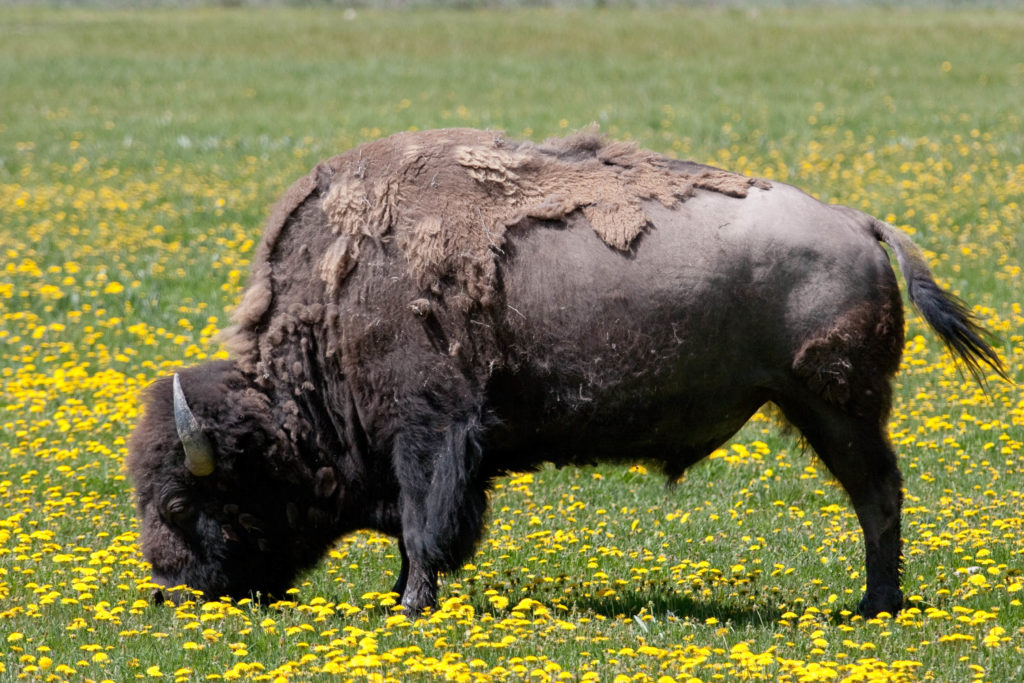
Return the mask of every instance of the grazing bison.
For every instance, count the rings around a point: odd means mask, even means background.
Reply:
[[[671,480],[730,438],[759,407],[770,401],[796,426],[848,493],[865,535],[867,589],[859,608],[866,615],[901,609],[901,475],[885,433],[891,389],[904,341],[903,303],[883,242],[895,253],[914,304],[940,337],[978,376],[984,363],[1003,375],[1001,363],[962,303],[938,287],[908,236],[860,211],[821,203],[795,188],[670,159],[587,132],[541,145],[510,142],[493,132],[448,130],[401,134],[367,144],[320,164],[276,205],[255,256],[250,282],[225,339],[233,358],[181,371],[154,384],[130,446],[128,467],[135,486],[143,550],[158,585],[186,584],[211,596],[280,595],[343,534],[364,527],[397,536],[403,565],[395,589],[411,612],[436,605],[438,572],[457,569],[481,536],[489,486],[495,477],[550,461],[560,464],[636,459],[659,465]]]

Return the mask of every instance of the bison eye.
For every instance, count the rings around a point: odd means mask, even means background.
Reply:
[[[196,514],[195,508],[184,498],[172,498],[163,502],[161,513],[166,520],[180,527],[186,525],[193,520]]]

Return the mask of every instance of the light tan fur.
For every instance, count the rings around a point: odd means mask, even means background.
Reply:
[[[506,141],[499,133],[485,131],[458,129],[401,134],[366,144],[325,163],[332,173],[321,205],[339,241],[323,257],[319,272],[333,291],[356,263],[360,240],[393,235],[404,252],[413,277],[424,291],[435,289],[443,278],[455,278],[469,301],[487,305],[493,297],[496,273],[494,260],[504,245],[506,232],[525,219],[561,220],[579,210],[601,238],[614,249],[627,250],[649,223],[643,202],[654,199],[670,209],[700,187],[743,197],[756,180],[721,171],[690,174],[673,169],[664,158],[623,142],[607,142],[592,131],[539,145]]]

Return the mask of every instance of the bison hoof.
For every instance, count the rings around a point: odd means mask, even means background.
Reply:
[[[902,609],[904,599],[902,591],[898,588],[888,588],[878,591],[868,591],[863,597],[858,607],[858,613],[867,618],[873,618],[883,611],[894,616]]]
[[[428,587],[424,590],[415,590],[407,586],[407,589],[402,597],[401,603],[405,610],[406,616],[415,617],[421,615],[425,611],[429,609],[436,609],[436,589],[432,590]]]
[[[403,597],[402,602],[404,609],[404,613],[408,616],[412,618],[420,616],[425,612],[436,608],[436,603],[434,600],[412,599],[408,595]]]

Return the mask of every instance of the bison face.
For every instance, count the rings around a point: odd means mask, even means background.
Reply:
[[[166,588],[183,585],[202,591],[206,598],[283,595],[300,569],[316,560],[305,554],[290,519],[302,496],[288,494],[295,487],[278,472],[292,450],[285,432],[275,426],[268,396],[230,362],[215,362],[157,381],[148,392],[144,415],[130,441],[128,467],[134,486],[141,527],[141,549],[152,566],[154,582]],[[162,592],[156,591],[153,599],[163,601]]]

